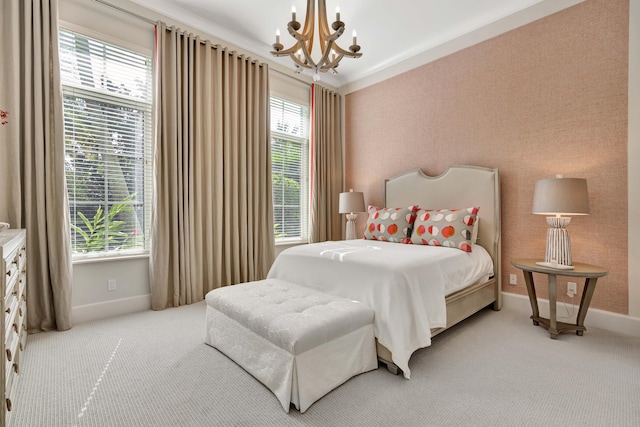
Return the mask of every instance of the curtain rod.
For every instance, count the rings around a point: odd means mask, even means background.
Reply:
[[[154,25],[157,23],[153,20],[140,15],[130,11],[123,8],[110,3],[104,0],[93,0],[93,1],[121,12],[129,15],[138,19]]]
[[[110,3],[104,0],[91,0],[100,4],[143,21],[153,25],[157,25],[159,21],[155,21],[151,19],[135,13],[123,8]],[[218,49],[218,48],[227,50],[229,53],[234,52],[228,48],[217,44],[212,44],[213,49]],[[261,61],[252,58],[251,60],[252,64],[257,62],[261,67],[263,65]],[[246,59],[250,56],[244,53],[239,53],[239,55]],[[205,43],[205,39],[201,39],[201,43]],[[183,33],[185,31],[181,30]]]
[[[153,25],[157,25],[157,21],[148,18],[130,11],[119,6],[117,6],[104,0],[92,0],[95,2],[123,13]],[[296,77],[282,71],[278,70],[273,67],[269,67],[270,71],[274,71],[280,74],[298,81],[306,85],[311,86],[311,84],[303,79]],[[254,58],[251,62],[259,62],[261,66],[263,61],[258,61]]]

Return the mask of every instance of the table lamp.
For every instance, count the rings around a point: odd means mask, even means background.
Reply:
[[[532,213],[542,215],[547,215],[547,222],[549,226],[547,233],[545,262],[539,264],[548,267],[567,269],[572,269],[570,237],[567,228],[571,219],[570,215],[589,215],[589,203],[586,179],[576,178],[564,178],[559,174],[556,178],[539,180],[535,186]]]
[[[346,240],[352,240],[356,239],[356,228],[355,224],[357,217],[356,213],[365,211],[363,192],[355,192],[351,188],[349,192],[340,193],[339,202],[339,213],[346,214],[347,223],[346,224]]]

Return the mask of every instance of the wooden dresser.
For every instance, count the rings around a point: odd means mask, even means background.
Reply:
[[[26,317],[26,231],[9,229],[0,233],[0,271],[2,279],[2,310],[4,314],[0,330],[4,331],[4,340],[2,340],[2,356],[4,360],[4,369],[0,369],[0,382],[5,400],[0,413],[0,425],[6,425],[11,414],[12,408],[15,404],[13,396],[20,371],[20,356],[26,345],[27,334]]]

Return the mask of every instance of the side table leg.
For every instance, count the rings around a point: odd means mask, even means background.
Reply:
[[[523,270],[524,277],[532,310],[533,317],[535,318],[539,317],[539,312],[536,293],[534,284],[532,272]],[[533,325],[538,326],[539,322],[534,319],[533,321]]]
[[[551,339],[556,339],[558,335],[556,315],[556,275],[552,274],[548,274],[549,288],[549,292],[550,324],[549,331]]]
[[[578,313],[577,317],[576,326],[584,326],[584,322],[597,282],[597,278],[586,278]],[[581,337],[583,334],[583,330],[579,330],[575,333]]]

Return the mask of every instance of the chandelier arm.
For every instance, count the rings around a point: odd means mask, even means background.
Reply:
[[[300,49],[302,52],[306,60],[306,64],[305,67],[310,68],[317,68],[317,64],[313,61],[310,50],[308,50],[306,44],[303,44]]]
[[[289,48],[285,50],[271,51],[271,55],[272,54],[279,57],[284,56],[289,56],[293,59],[295,63],[303,67],[308,68],[316,68],[317,66],[311,57],[306,47],[306,44],[302,41],[297,41],[294,45]],[[301,61],[298,56],[298,52],[302,52],[306,62]]]
[[[276,51],[276,50],[270,52],[275,56],[286,56],[296,52],[300,49],[299,42],[297,42],[289,48],[285,50],[280,50]]]
[[[318,30],[320,35],[325,37],[330,34],[328,25],[326,7],[326,0],[318,0]],[[308,0],[308,4],[312,0]]]
[[[335,58],[331,60],[326,62],[322,67],[322,72],[326,72],[338,66],[340,61],[345,56],[342,54],[337,54],[339,55],[335,55]]]
[[[303,30],[303,33],[306,39],[306,42],[309,46],[309,58],[313,48],[313,39],[315,28],[315,9],[314,0],[307,0],[307,7],[305,17],[305,22]]]
[[[290,34],[297,42],[293,47],[287,50],[287,51],[296,63],[306,68],[315,68],[316,64],[312,59],[311,54],[313,47],[314,23],[313,25],[314,14],[313,9],[307,9],[306,23],[301,34],[295,29],[293,21],[288,24],[288,30]],[[298,50],[302,51],[306,61],[306,63],[299,60],[296,54]],[[294,54],[289,52],[294,51]]]
[[[289,54],[289,55],[296,64],[300,67],[311,69],[315,67],[311,67],[308,63],[301,61],[299,57],[296,55],[292,53],[293,54]]]
[[[271,51],[270,53],[277,57],[288,56],[299,66],[306,68],[315,68],[315,63],[313,67],[304,62],[302,62],[296,54],[301,49],[297,44],[286,50],[276,51]]]
[[[353,52],[342,49],[341,47],[336,44],[334,44],[333,50],[337,53],[338,53],[345,56],[354,58],[358,58],[362,56],[362,53],[358,52]]]
[[[334,41],[335,40],[330,40],[328,41],[327,41],[322,50],[323,55],[322,56],[318,62],[317,67],[321,69],[323,69],[328,66],[328,64],[332,62],[329,57],[332,52],[333,51],[334,51],[337,46]]]
[[[302,43],[308,43],[313,40],[313,26],[309,32],[305,23],[305,29],[301,32],[296,31],[293,25],[293,21],[287,25],[288,31],[293,38],[298,41]]]

